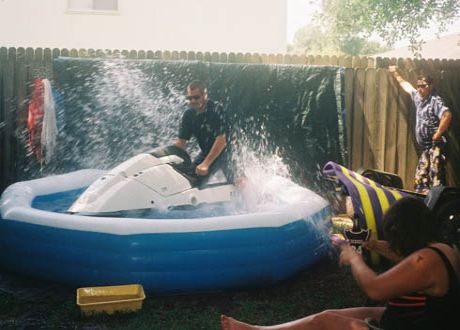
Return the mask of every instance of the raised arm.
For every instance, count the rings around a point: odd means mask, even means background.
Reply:
[[[404,79],[402,77],[399,72],[398,68],[395,66],[389,66],[389,71],[400,85],[403,89],[405,91],[409,94],[413,94],[412,93],[417,90],[408,82]]]

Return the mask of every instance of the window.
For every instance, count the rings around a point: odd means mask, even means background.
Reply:
[[[72,12],[118,12],[118,0],[68,0],[68,10]]]

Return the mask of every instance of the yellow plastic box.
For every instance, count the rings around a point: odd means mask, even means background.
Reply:
[[[134,284],[129,285],[107,286],[79,288],[77,290],[77,303],[83,315],[90,315],[100,313],[104,313],[111,314],[115,312],[134,312],[141,309],[145,295],[142,285]]]

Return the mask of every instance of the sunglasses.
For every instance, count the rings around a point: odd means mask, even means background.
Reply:
[[[428,84],[420,84],[422,85],[417,85],[417,88],[427,88],[428,86]]]
[[[193,96],[188,96],[185,98],[189,101],[191,101],[193,98],[193,100],[197,100],[201,98],[201,95],[197,95]]]

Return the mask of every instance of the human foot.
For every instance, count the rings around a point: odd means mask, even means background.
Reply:
[[[225,315],[221,315],[221,324],[222,330],[254,330],[259,328],[254,326],[244,323],[232,318]]]

